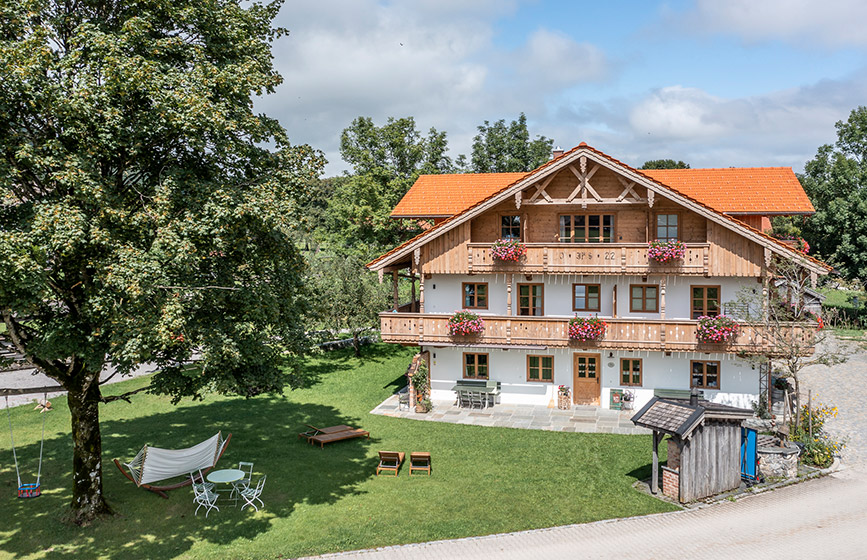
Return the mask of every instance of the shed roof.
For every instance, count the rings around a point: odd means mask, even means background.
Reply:
[[[689,400],[681,399],[664,399],[654,396],[644,407],[630,419],[635,425],[681,437],[687,439],[693,430],[703,423],[705,419],[720,419],[743,420],[753,416],[753,411],[702,400],[698,405],[689,405]]]

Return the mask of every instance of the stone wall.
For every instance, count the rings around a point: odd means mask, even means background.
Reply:
[[[795,478],[797,475],[799,448],[792,446],[788,447],[764,446],[757,449],[759,460],[759,473],[767,479],[778,478]]]
[[[675,500],[679,500],[679,472],[669,468],[670,467],[662,466],[662,488],[663,494]]]

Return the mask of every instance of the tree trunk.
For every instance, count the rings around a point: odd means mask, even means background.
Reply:
[[[353,341],[354,353],[355,357],[361,357],[360,342],[358,332],[353,331]]]
[[[71,416],[73,447],[73,496],[71,506],[72,521],[79,525],[85,525],[104,514],[110,514],[111,510],[104,498],[102,483],[102,453],[99,414],[100,391],[99,386],[99,372],[88,372],[76,377],[84,382],[68,391],[68,404]]]

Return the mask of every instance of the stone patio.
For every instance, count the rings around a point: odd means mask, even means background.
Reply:
[[[618,411],[590,406],[575,406],[570,410],[561,410],[544,406],[512,404],[500,404],[482,409],[461,408],[455,405],[454,400],[433,400],[433,410],[428,413],[417,413],[412,409],[399,409],[398,395],[392,395],[373,410],[372,414],[419,420],[486,426],[570,432],[627,434],[649,434],[650,430],[634,426],[630,420],[635,411]]]

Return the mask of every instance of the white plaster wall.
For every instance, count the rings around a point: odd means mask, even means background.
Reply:
[[[572,283],[589,283],[600,284],[600,310],[597,314],[602,317],[612,317],[613,287],[618,285],[618,316],[624,318],[660,319],[660,313],[629,313],[629,288],[631,284],[659,284],[659,278],[650,277],[646,283],[638,276],[613,277],[609,276],[555,275],[533,275],[529,281],[525,276],[515,274],[514,278],[513,301],[513,315],[517,315],[517,283],[544,283],[544,308],[546,316],[563,317],[572,317]],[[425,281],[425,313],[450,314],[463,307],[462,282],[487,282],[489,293],[488,310],[477,310],[480,315],[507,315],[507,275],[492,275],[434,275]],[[733,301],[742,287],[761,291],[761,285],[751,278],[694,278],[669,276],[667,280],[666,297],[666,319],[691,319],[690,289],[691,285],[719,285],[721,289],[721,299],[723,303]],[[594,316],[596,312],[578,314],[582,316]]]
[[[661,352],[601,351],[601,406],[608,408],[611,388],[632,389],[636,395],[635,409],[639,408],[649,401],[655,388],[688,390],[690,386],[690,360],[713,360],[721,362],[721,391],[704,390],[705,399],[746,409],[757,400],[759,373],[747,362],[726,354],[682,352],[666,356]],[[501,382],[501,402],[547,406],[556,398],[556,390],[559,385],[573,386],[573,353],[585,351],[580,349],[561,349],[531,350],[455,347],[426,347],[431,353],[431,379],[432,397],[437,400],[453,400],[455,396],[451,389],[457,381],[462,379],[463,353],[469,351],[489,353],[490,379]],[[554,383],[526,382],[526,358],[527,354],[554,355]],[[624,387],[620,385],[620,357],[642,358],[643,387]],[[586,351],[595,352],[593,348]]]

